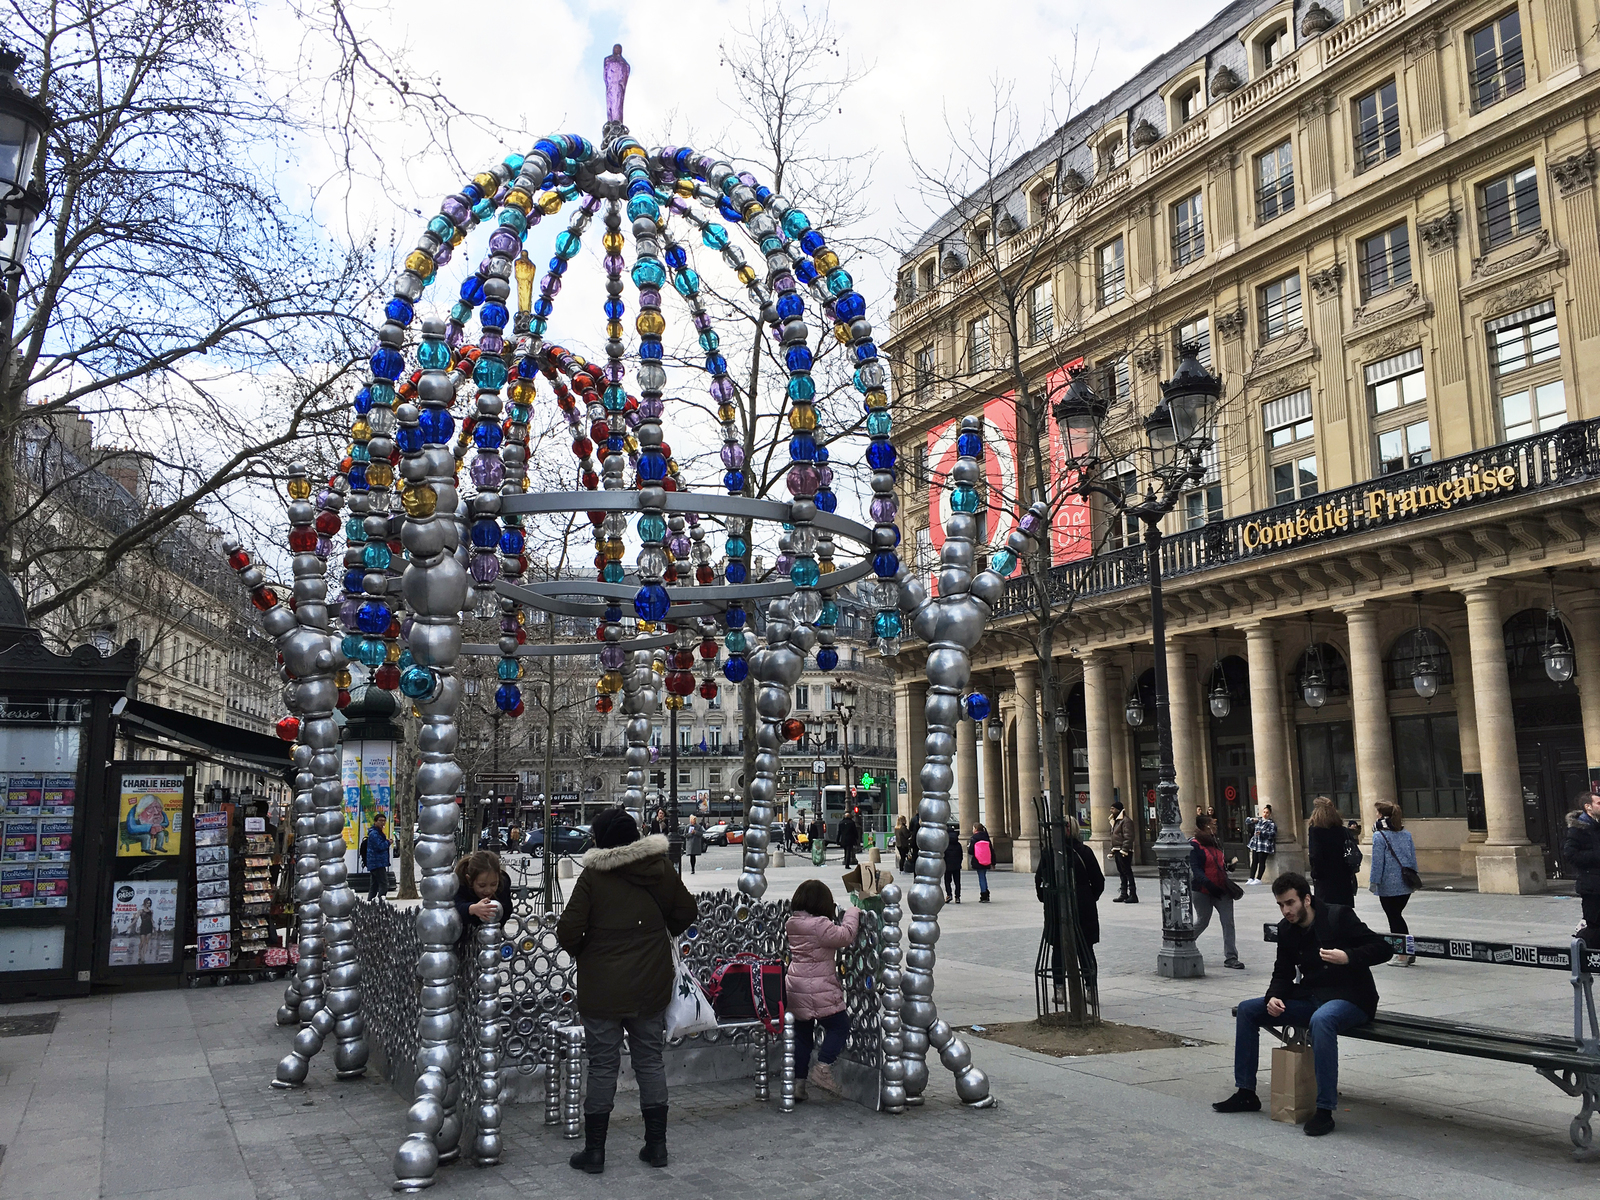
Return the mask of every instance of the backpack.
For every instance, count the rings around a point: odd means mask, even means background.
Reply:
[[[991,843],[987,840],[979,840],[973,843],[972,852],[973,859],[977,866],[987,868],[992,865],[992,850]]]
[[[1347,829],[1345,832],[1344,857],[1345,864],[1352,875],[1357,874],[1362,866],[1364,859],[1359,843],[1354,834]]]
[[[784,1012],[785,970],[781,960],[763,958],[751,952],[739,952],[729,959],[717,962],[706,991],[719,1021],[738,1021],[759,1020],[769,1034],[776,1034],[781,1027]]]

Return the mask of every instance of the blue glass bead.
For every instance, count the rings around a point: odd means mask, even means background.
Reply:
[[[826,243],[822,234],[815,230],[808,230],[800,239],[801,249],[808,255],[814,256],[825,247]]]
[[[519,239],[525,237],[527,230],[527,218],[517,209],[508,206],[501,210],[498,217],[498,224],[513,231]],[[487,211],[478,214],[481,220],[487,220],[492,211],[492,207]]]
[[[1003,548],[990,555],[990,568],[1003,578],[1008,577],[1015,571],[1017,560],[1015,553],[1009,549]]]
[[[602,578],[605,582],[616,583],[622,582],[624,578],[624,569],[620,562],[608,562],[602,569]]]
[[[726,580],[732,584],[742,584],[748,579],[748,568],[741,562],[735,560],[727,563],[724,572]]]
[[[887,470],[893,468],[896,462],[897,456],[892,444],[885,442],[875,441],[870,443],[867,452],[867,459],[870,466],[875,470]]]
[[[815,459],[816,445],[814,439],[808,434],[793,434],[789,440],[789,450],[791,462],[811,462]]]
[[[636,523],[636,529],[642,541],[653,543],[658,543],[662,541],[666,532],[666,521],[662,516],[654,514],[644,514],[639,517]]]
[[[659,222],[660,214],[660,208],[653,195],[643,194],[631,197],[627,206],[627,213],[630,221],[636,221],[642,219],[648,219]]]
[[[634,599],[635,614],[639,619],[649,621],[659,621],[665,617],[670,607],[670,598],[665,588],[659,584],[648,584],[640,588]]]
[[[485,297],[482,279],[474,274],[462,282],[460,289],[460,299],[475,308],[484,301]]]
[[[603,306],[604,315],[610,320],[619,320],[625,315],[625,304],[619,299],[612,298],[607,300]]]
[[[882,551],[874,555],[873,562],[874,570],[879,578],[894,579],[899,569],[900,563],[897,555],[887,551]]]
[[[386,543],[382,541],[373,541],[366,544],[363,553],[363,564],[366,569],[374,571],[386,569],[390,564],[392,555]],[[381,630],[376,630],[372,632],[381,632]]]
[[[786,389],[789,400],[797,402],[809,402],[815,398],[815,385],[812,378],[808,373],[791,377]]]
[[[881,611],[874,615],[874,636],[881,638],[894,638],[900,636],[902,629],[900,614],[894,611]]]
[[[720,251],[726,248],[729,243],[729,237],[725,228],[713,222],[707,224],[702,233],[702,242],[708,248]]]
[[[847,292],[835,298],[835,312],[840,320],[847,323],[865,315],[866,307],[864,299],[857,292]]]
[[[479,359],[474,369],[473,376],[474,382],[480,389],[497,390],[503,386],[508,374],[506,366],[500,359],[484,356]]]
[[[675,165],[680,172],[689,171],[692,161],[697,153],[690,147],[683,147],[678,150],[673,159]]]
[[[725,676],[729,681],[736,684],[741,682],[748,676],[748,665],[745,659],[734,655],[725,662],[722,669]]]
[[[982,505],[977,491],[969,484],[958,484],[953,491],[951,498],[952,509],[957,512],[969,514],[976,513]]]
[[[740,558],[748,551],[748,543],[743,537],[734,535],[727,538],[724,544],[724,551],[729,558]]]
[[[470,533],[472,545],[479,549],[493,549],[499,545],[500,531],[497,521],[492,518],[479,518],[473,522]]]
[[[483,192],[475,183],[469,182],[462,187],[460,195],[467,201],[469,205],[474,203],[483,198]]]
[[[353,405],[357,414],[365,415],[373,407],[373,400],[370,388],[364,388],[358,391],[354,399]]]
[[[813,355],[807,346],[792,346],[786,353],[785,360],[787,368],[792,372],[805,372],[810,370],[813,362]]]
[[[609,452],[620,453],[624,450],[624,439],[622,435],[614,434],[605,439]]]
[[[622,621],[622,611],[620,607],[615,605],[610,605],[604,611],[603,616],[603,620],[608,623],[616,623]]]
[[[725,616],[725,623],[730,628],[743,628],[747,622],[747,613],[740,607],[730,607]]]
[[[782,224],[785,233],[791,238],[799,238],[811,228],[811,224],[807,215],[801,210],[797,208],[791,208],[783,215]]]
[[[638,288],[660,288],[666,279],[665,269],[657,259],[641,258],[636,263],[631,273],[631,279]]]
[[[533,302],[532,313],[540,318],[548,318],[553,311],[553,302],[548,296],[542,295]]]
[[[691,269],[685,268],[674,275],[673,284],[677,291],[686,298],[695,296],[698,292],[700,287],[700,279],[697,273]]]
[[[638,352],[641,359],[648,360],[661,360],[664,356],[664,349],[662,344],[658,339],[651,337],[645,337],[640,343]]]
[[[553,162],[564,156],[560,146],[553,140],[546,138],[542,138],[536,142],[534,150],[549,160]]]
[[[346,594],[359,595],[364,591],[364,573],[359,570],[350,570],[345,573],[343,585]]]
[[[964,457],[981,458],[983,453],[983,442],[981,434],[974,431],[960,433],[957,442],[957,451],[959,456]]]
[[[730,470],[724,474],[724,487],[731,494],[736,494],[742,492],[744,485],[744,473],[739,470]]]
[[[815,587],[820,578],[820,570],[816,561],[808,558],[803,558],[796,561],[790,571],[790,578],[796,587],[807,588]]]
[[[509,318],[509,313],[505,305],[497,302],[489,302],[482,307],[479,317],[481,326],[487,329],[503,329]]]
[[[570,259],[576,255],[581,248],[581,238],[570,230],[563,230],[556,237],[554,243],[554,252],[558,258]]]
[[[717,351],[720,345],[720,339],[715,330],[707,330],[698,336],[698,344],[703,351],[710,353]]]
[[[638,478],[641,483],[648,482],[658,482],[665,478],[667,471],[667,461],[658,451],[646,451],[640,455],[638,467]]]
[[[375,377],[391,381],[397,378],[404,368],[404,360],[399,351],[383,346],[372,355],[370,362],[372,372]]]
[[[395,297],[388,301],[385,310],[386,317],[390,320],[405,326],[410,324],[414,317],[414,309],[411,303],[400,297]]]
[[[832,513],[836,511],[838,503],[837,496],[829,490],[824,489],[818,491],[814,499],[817,508],[821,511]]]
[[[832,628],[837,625],[839,614],[838,604],[832,600],[823,602],[815,625],[820,628]]]
[[[399,686],[402,693],[413,700],[429,698],[433,695],[436,687],[435,675],[430,668],[418,665],[413,665],[402,672]]]
[[[357,463],[350,468],[347,476],[350,488],[353,492],[364,492],[370,490],[366,477],[367,468],[365,464]]]
[[[396,442],[402,453],[411,454],[419,452],[425,444],[425,439],[420,427],[401,426],[397,431],[395,437]]]
[[[741,223],[743,219],[741,214],[731,204],[725,197],[720,199],[717,204],[717,210],[724,218],[736,223]]]
[[[758,185],[755,190],[756,195],[758,200],[765,206],[773,195],[772,190],[764,185]]]
[[[348,660],[359,661],[360,649],[363,639],[357,634],[352,633],[344,635],[340,644],[341,651]]]
[[[794,265],[793,273],[800,282],[808,285],[812,283],[820,276],[814,265],[807,261],[802,261]]]
[[[802,316],[804,312],[804,302],[796,292],[789,292],[781,295],[776,302],[776,309],[780,317],[786,320]]]
[[[837,650],[831,647],[819,648],[816,654],[816,664],[819,670],[826,672],[835,670],[838,666],[839,658]]]
[[[450,363],[451,353],[447,345],[441,340],[424,340],[418,348],[417,356],[419,365],[428,370],[446,370]]]
[[[991,708],[989,698],[981,693],[974,692],[967,696],[965,702],[967,714],[972,720],[980,722],[988,718]]]
[[[525,535],[522,530],[514,528],[506,528],[501,536],[500,545],[500,553],[510,556],[520,555],[525,548]]]
[[[878,357],[878,349],[872,341],[863,341],[854,347],[857,364],[861,365],[874,360]]]
[[[424,442],[430,444],[447,444],[454,432],[455,424],[453,416],[446,410],[440,407],[426,406],[419,415],[419,428]]]
[[[566,259],[559,257],[552,257],[546,266],[551,274],[558,277],[563,276],[567,271],[570,264]]]
[[[630,197],[641,195],[655,195],[655,190],[648,179],[644,177],[634,177],[627,187],[627,193]]]
[[[501,680],[514,681],[521,677],[521,668],[515,658],[502,658],[497,664],[497,675]]]
[[[377,601],[369,600],[360,605],[357,614],[357,627],[363,632],[371,634],[381,634],[388,629],[391,619],[391,613],[387,605]],[[368,547],[369,551],[374,547]]]
[[[718,375],[725,374],[727,370],[727,362],[724,356],[714,353],[707,356],[705,360],[705,370],[712,375]]]
[[[503,432],[500,426],[492,421],[485,420],[479,422],[474,426],[473,433],[474,444],[480,449],[487,450],[497,449],[503,442]]]
[[[865,430],[869,437],[880,438],[887,438],[892,430],[892,420],[887,410],[873,410],[868,413],[865,423]]]
[[[665,261],[674,268],[681,268],[687,265],[687,252],[681,245],[673,245],[668,247],[665,253]]]

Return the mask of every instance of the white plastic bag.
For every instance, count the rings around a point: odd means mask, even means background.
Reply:
[[[671,944],[675,963],[675,978],[672,997],[665,1012],[665,1037],[671,1041],[716,1028],[717,1022],[711,1003],[679,954],[677,945],[674,940]]]

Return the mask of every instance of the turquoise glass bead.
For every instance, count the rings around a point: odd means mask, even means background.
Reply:
[[[627,212],[630,220],[648,219],[659,221],[660,215],[660,206],[652,195],[641,194],[633,197],[628,201]]]
[[[807,588],[815,586],[820,578],[820,571],[818,565],[814,560],[807,558],[801,558],[796,561],[790,571],[791,581],[798,587]]]
[[[387,657],[387,647],[381,638],[370,637],[361,639],[362,643],[359,652],[359,660],[365,665],[372,667],[381,666]]]
[[[423,341],[418,350],[418,361],[420,366],[429,370],[443,370],[449,367],[451,355],[448,346],[442,341],[430,341]]]
[[[410,699],[426,699],[432,695],[436,686],[434,674],[428,667],[413,665],[401,673],[400,691]]]
[[[785,233],[791,238],[798,238],[811,228],[811,223],[807,215],[801,210],[797,208],[791,208],[784,216],[782,222]]]
[[[698,342],[701,349],[708,353],[716,351],[720,345],[719,335],[713,330],[709,330],[699,335]]]
[[[602,569],[602,578],[605,582],[620,583],[624,577],[624,570],[621,563],[609,562]]]
[[[831,294],[839,295],[853,288],[853,280],[849,273],[841,268],[833,271],[828,274],[826,282]]]
[[[729,237],[725,228],[719,224],[709,222],[702,233],[702,241],[706,247],[720,251],[726,248],[729,243]]]
[[[739,629],[735,629],[728,632],[723,643],[731,654],[743,654],[747,652],[748,641],[745,632]]]
[[[557,256],[563,259],[569,260],[577,254],[581,247],[581,238],[570,230],[564,230],[555,238],[554,251]]]
[[[604,391],[601,402],[608,411],[620,412],[626,408],[626,393],[620,385],[611,385]]]
[[[444,242],[448,241],[454,236],[455,226],[450,220],[442,215],[437,215],[428,224],[428,230]]]
[[[954,489],[951,500],[951,504],[954,511],[971,514],[977,512],[981,506],[980,498],[975,488],[967,484],[960,484]]]
[[[892,430],[892,419],[888,410],[873,410],[867,416],[865,426],[867,434],[872,437],[888,437]]]
[[[508,374],[506,366],[498,359],[483,357],[478,361],[473,374],[474,381],[480,389],[497,390],[503,386]]]
[[[815,398],[815,383],[809,374],[802,374],[791,377],[787,386],[787,393],[790,400],[800,402],[809,402]]]
[[[640,517],[637,522],[636,529],[641,539],[646,542],[659,542],[663,539],[666,529],[666,522],[662,516],[651,514],[647,514]]]
[[[501,680],[512,681],[520,679],[521,675],[520,666],[515,658],[501,658],[497,664],[497,675]]]
[[[374,381],[367,387],[375,405],[392,406],[395,399],[395,393],[392,381]]]
[[[366,536],[363,519],[359,517],[351,517],[346,520],[345,529],[347,540],[353,543],[366,542]]]
[[[837,603],[831,600],[823,602],[816,624],[820,628],[832,628],[837,626],[839,615],[839,609]]]
[[[498,222],[500,226],[511,229],[521,239],[527,232],[527,219],[521,212],[508,206],[500,211]]]
[[[367,569],[375,571],[385,569],[390,565],[392,555],[386,544],[380,541],[367,543],[363,552],[363,564]]]
[[[658,260],[650,258],[641,258],[636,263],[631,273],[632,280],[637,287],[659,289],[666,281],[666,272],[663,266]]]
[[[894,638],[900,636],[902,629],[900,613],[892,611],[883,611],[877,613],[874,618],[874,636],[881,638]]]
[[[724,547],[726,555],[731,559],[741,558],[748,551],[748,545],[744,538],[736,536],[730,536],[725,540]]]
[[[700,286],[700,278],[695,271],[689,268],[684,268],[675,275],[673,280],[674,286],[679,293],[687,298],[693,297],[698,293]]]
[[[1015,570],[1017,563],[1016,554],[1009,549],[1003,548],[992,555],[990,559],[990,568],[1002,577],[1009,577]]]

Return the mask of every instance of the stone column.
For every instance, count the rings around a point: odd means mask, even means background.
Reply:
[[[973,827],[979,820],[979,770],[976,739],[981,727],[964,715],[957,724],[956,767],[957,811],[963,839],[969,837]]]
[[[1035,799],[1041,795],[1041,767],[1039,743],[1038,684],[1033,667],[1025,666],[1016,673],[1017,707],[1017,834],[1013,849],[1013,869],[1032,873],[1040,862],[1040,833]]]
[[[1453,682],[1452,691],[1456,709],[1463,774],[1478,777],[1474,785],[1481,791],[1482,766],[1479,746],[1475,698],[1472,686],[1471,659],[1465,627],[1451,630],[1451,647]],[[1475,858],[1487,838],[1484,833],[1469,830],[1460,848],[1459,874],[1476,875]]]
[[[1104,863],[1109,852],[1113,787],[1113,755],[1107,682],[1107,659],[1103,653],[1092,652],[1083,658],[1086,731],[1092,834],[1091,844]]]
[[[982,818],[994,840],[1009,837],[1006,813],[1004,774],[1001,741],[989,740],[986,722],[982,751],[983,793],[982,806]],[[998,699],[992,696],[992,719],[998,719],[999,712]]]
[[[1395,804],[1398,800],[1391,730],[1387,710],[1387,692],[1378,627],[1378,614],[1374,605],[1362,603],[1338,608],[1347,619],[1352,718],[1363,841],[1369,846],[1363,865],[1361,881],[1364,885],[1372,861],[1370,846],[1379,803]]]
[[[1260,621],[1243,625],[1246,636],[1258,805],[1271,805],[1279,830],[1277,870],[1304,868],[1305,862],[1305,844],[1300,832],[1302,824],[1299,814],[1294,810],[1289,777],[1289,762],[1286,735],[1281,713],[1280,685],[1273,628]]]
[[[1195,831],[1194,818],[1196,807],[1208,807],[1209,801],[1204,792],[1197,762],[1198,718],[1195,700],[1195,681],[1189,668],[1186,640],[1169,635],[1166,642],[1169,713],[1172,730],[1174,763],[1179,792],[1180,811],[1184,832],[1192,836]]]
[[[1543,883],[1543,853],[1527,841],[1523,802],[1498,590],[1489,584],[1474,584],[1462,589],[1466,606],[1488,835],[1476,861],[1480,892],[1524,894],[1540,890]]]
[[[1590,768],[1600,767],[1600,595],[1590,593],[1569,603],[1565,611],[1568,626],[1574,642],[1575,668],[1574,679],[1579,689],[1587,762]]]

